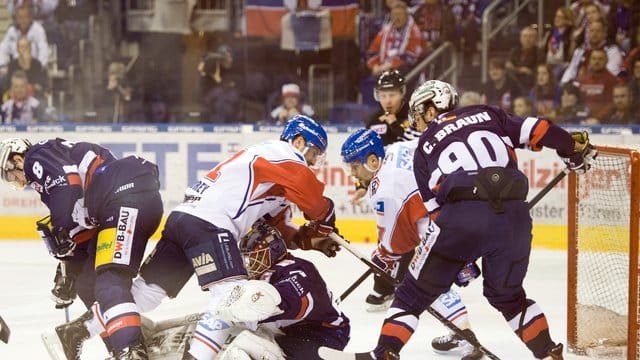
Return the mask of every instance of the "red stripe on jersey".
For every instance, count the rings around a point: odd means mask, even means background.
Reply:
[[[80,177],[79,175],[74,173],[75,174],[68,174],[67,176],[67,180],[70,185],[78,185],[82,186],[82,182]]]
[[[536,320],[532,323],[525,327],[522,333],[522,340],[527,343],[535,338],[543,331],[548,329],[548,325],[546,319],[546,317],[542,316]]]
[[[420,195],[416,192],[403,204],[397,216],[396,222],[390,240],[391,251],[396,254],[403,254],[410,251],[418,245],[420,240],[416,224],[418,220],[427,216],[427,211]]]
[[[104,163],[104,159],[103,159],[98,155],[97,155],[90,165],[86,173],[85,180],[84,189],[87,189],[92,180],[92,176],[95,171],[98,167]]]
[[[98,228],[92,228],[94,229],[89,229],[83,230],[78,233],[74,236],[73,237],[73,241],[76,243],[83,243],[93,238],[93,237],[97,232]]]
[[[387,336],[394,337],[398,338],[402,343],[406,344],[410,338],[413,332],[409,330],[405,327],[394,323],[389,323],[384,324],[381,331],[381,335]]]
[[[316,176],[309,167],[301,163],[292,161],[286,161],[274,163],[260,157],[253,163],[254,181],[251,191],[253,193],[259,184],[268,183],[273,183],[281,186],[284,190],[284,197],[296,204],[305,215],[311,220],[321,220],[326,216],[330,206],[328,200],[323,197],[324,184],[318,180]]]
[[[295,317],[295,319],[300,319],[303,317],[307,310],[309,306],[309,301],[307,297],[306,296],[301,298],[301,302],[300,309],[298,313]]]
[[[140,327],[141,322],[139,315],[125,315],[127,316],[118,317],[108,322],[106,330],[110,337],[112,335],[117,331],[127,327]]]
[[[531,134],[531,138],[529,144],[533,151],[540,151],[542,148],[542,146],[538,144],[539,142],[544,136],[548,130],[550,125],[548,121],[544,119],[540,119],[534,128]]]

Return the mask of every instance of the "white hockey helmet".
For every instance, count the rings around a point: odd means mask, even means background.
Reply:
[[[417,88],[413,92],[409,101],[409,118],[412,125],[415,121],[414,114],[424,114],[427,109],[427,105],[432,104],[440,112],[444,112],[452,110],[458,105],[459,99],[458,93],[454,87],[448,83],[438,80],[428,80]]]
[[[3,181],[16,188],[21,188],[25,185],[16,183],[14,179],[9,179],[9,172],[17,169],[12,157],[17,154],[24,156],[27,151],[31,148],[32,144],[27,139],[17,138],[9,138],[0,142],[0,177]]]

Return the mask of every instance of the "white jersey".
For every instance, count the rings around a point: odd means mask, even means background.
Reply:
[[[422,201],[413,172],[413,157],[418,141],[397,142],[390,145],[385,149],[385,157],[379,170],[369,184],[368,193],[369,202],[375,213],[378,230],[378,239],[387,251],[397,254],[403,254],[413,249],[419,242],[418,223],[426,220],[427,212]]]
[[[330,207],[329,200],[323,197],[324,185],[307,165],[302,154],[286,141],[270,141],[245,148],[215,167],[198,182],[186,190],[184,202],[173,210],[190,214],[231,232],[237,241],[246,233],[255,222],[266,215],[275,216],[292,203],[296,204],[309,220],[323,219]]]

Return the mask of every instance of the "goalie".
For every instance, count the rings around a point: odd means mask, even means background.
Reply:
[[[315,266],[310,262],[294,256],[288,252],[285,242],[278,230],[264,223],[258,223],[239,243],[250,280],[244,284],[236,286],[214,316],[210,313],[198,324],[194,336],[194,342],[200,342],[208,346],[199,347],[200,352],[191,354],[198,359],[319,359],[317,352],[320,345],[342,350],[349,340],[349,319],[340,310]],[[222,351],[216,355],[218,344],[223,344],[231,329],[214,325],[226,323],[246,329],[222,347]]]

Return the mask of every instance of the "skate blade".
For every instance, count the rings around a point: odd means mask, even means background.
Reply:
[[[64,354],[64,350],[60,341],[55,331],[50,333],[45,333],[41,334],[41,339],[49,355],[52,360],[67,360]]]
[[[392,299],[390,299],[381,304],[376,305],[372,304],[367,304],[369,305],[366,309],[366,311],[371,313],[380,312],[384,312],[388,310],[392,301]]]

